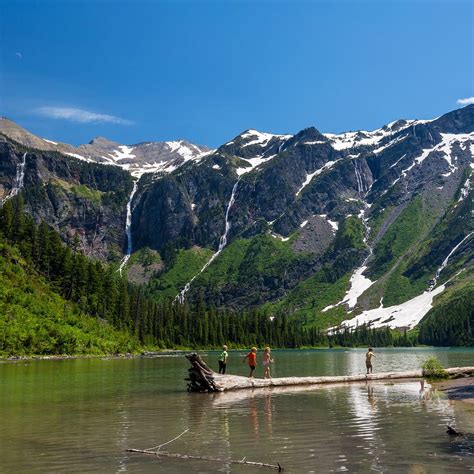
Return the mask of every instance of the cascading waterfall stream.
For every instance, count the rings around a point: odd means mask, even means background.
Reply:
[[[360,171],[357,166],[358,161],[354,161],[354,167],[357,185],[359,194],[364,194],[364,185]]]
[[[138,187],[138,180],[133,180],[133,188],[128,201],[127,205],[127,209],[126,224],[125,231],[127,239],[127,250],[126,254],[123,258],[118,271],[121,275],[124,267],[127,263],[131,255],[133,247],[132,238],[131,226],[132,222],[132,205],[133,199]]]
[[[26,160],[27,152],[23,154],[22,162],[17,165],[16,175],[15,182],[13,186],[9,195],[3,199],[3,203],[4,203],[15,196],[20,192],[24,185],[24,180]]]
[[[277,154],[281,153],[283,146],[286,144],[287,140],[284,140],[278,147],[278,149]]]
[[[365,216],[366,211],[369,209],[370,205],[363,198],[364,209],[360,212],[359,216],[361,219],[364,227],[365,233],[364,242],[367,246],[369,250],[369,254],[363,262],[362,266],[365,266],[367,262],[372,255],[373,251],[372,247],[369,244],[370,228],[368,225],[368,220]],[[364,183],[361,172],[357,167],[357,163],[355,160],[354,164],[355,174],[357,183],[358,193],[365,198],[366,196],[365,188]]]
[[[458,250],[461,245],[471,237],[474,235],[474,232],[471,232],[458,243],[451,251],[443,261],[441,265],[437,270],[433,279],[430,283],[428,290],[428,291],[432,291],[436,286],[436,285],[441,273],[447,265],[450,259],[454,253]]]
[[[235,198],[238,185],[240,180],[237,180],[233,187],[230,199],[227,206],[225,217],[225,229],[224,233],[220,238],[218,250],[214,253],[211,257],[196,275],[194,275],[191,279],[185,286],[181,292],[176,296],[175,300],[182,304],[184,302],[186,294],[189,290],[192,283],[196,277],[206,270],[209,266],[217,257],[220,254],[227,244],[227,237],[231,226],[229,218],[230,209],[231,209],[235,202]]]

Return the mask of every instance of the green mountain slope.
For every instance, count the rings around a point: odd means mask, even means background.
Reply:
[[[61,297],[51,287],[26,261],[15,248],[8,245],[0,238],[0,356],[19,355],[68,355],[112,354],[138,351],[140,347],[139,341],[126,332],[115,329],[104,320],[100,320],[84,313],[77,305]]]

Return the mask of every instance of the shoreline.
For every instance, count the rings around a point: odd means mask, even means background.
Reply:
[[[63,360],[86,359],[129,359],[184,354],[192,352],[217,352],[221,350],[220,346],[216,348],[186,348],[188,347],[173,349],[145,350],[140,352],[132,353],[110,354],[47,354],[43,355],[39,354],[27,355],[0,356],[0,363],[42,360]],[[327,346],[302,347],[298,348],[272,348],[273,351],[325,350],[343,350],[366,349],[367,345],[350,347],[344,346],[335,346],[331,347]],[[375,349],[411,349],[415,350],[440,349],[458,349],[465,346],[431,346],[421,345],[419,346],[396,346],[380,347]],[[231,352],[246,351],[249,347],[238,347],[227,349]]]
[[[67,355],[26,355],[16,356],[0,357],[0,363],[10,363],[26,361],[68,360],[91,359],[131,359],[147,357],[153,357],[155,356],[179,354],[187,352],[185,349],[181,350],[165,349],[161,351],[153,351],[137,353],[111,354],[101,354]]]
[[[470,377],[463,377],[450,379],[437,382],[432,382],[433,387],[438,390],[443,392],[449,400],[465,402],[465,403],[474,404],[474,377],[472,376]]]

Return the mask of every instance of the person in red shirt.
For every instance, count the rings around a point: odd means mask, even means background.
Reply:
[[[249,378],[252,378],[257,364],[257,348],[253,347],[249,353],[245,356],[243,361],[245,364],[245,360],[248,359],[248,364],[250,369]]]

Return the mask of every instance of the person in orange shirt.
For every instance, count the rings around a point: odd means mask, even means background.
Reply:
[[[251,351],[245,356],[243,361],[245,364],[245,360],[248,359],[248,364],[250,369],[249,378],[252,378],[255,370],[256,369],[257,359],[257,349],[256,347],[252,347]]]

